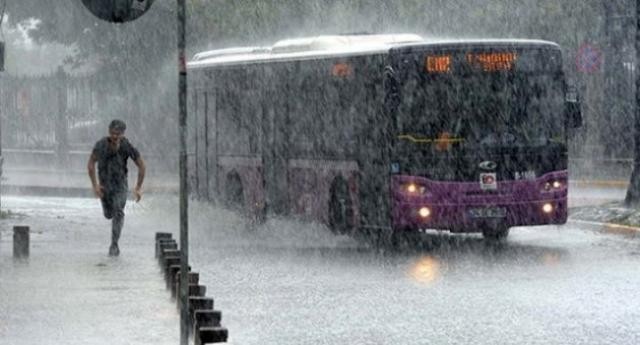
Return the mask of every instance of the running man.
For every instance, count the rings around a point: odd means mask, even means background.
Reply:
[[[118,242],[124,223],[124,209],[128,195],[127,166],[127,161],[130,157],[138,168],[138,178],[133,193],[135,201],[140,202],[142,195],[142,186],[145,175],[145,164],[139,152],[124,136],[126,125],[122,120],[114,120],[109,125],[108,136],[98,141],[95,145],[88,162],[88,172],[95,195],[100,198],[105,218],[112,220],[112,240],[109,250],[109,256],[119,256]],[[95,164],[98,163],[98,181],[96,177]]]

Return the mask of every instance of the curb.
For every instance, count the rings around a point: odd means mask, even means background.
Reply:
[[[569,182],[570,186],[577,187],[593,187],[614,188],[627,189],[629,186],[629,181],[615,180],[570,180]]]
[[[569,219],[569,223],[584,225],[593,228],[597,231],[609,234],[625,235],[630,236],[640,236],[640,227],[636,227],[617,224],[611,223],[604,223],[592,221],[588,221],[575,219]]]

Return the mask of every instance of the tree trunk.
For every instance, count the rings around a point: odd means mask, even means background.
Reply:
[[[633,170],[628,191],[625,200],[625,204],[628,206],[636,206],[640,204],[640,67],[638,64],[640,61],[640,0],[636,0],[636,34],[635,39],[636,55],[635,68],[636,88],[635,93],[636,97],[634,129],[635,135],[634,155]]]

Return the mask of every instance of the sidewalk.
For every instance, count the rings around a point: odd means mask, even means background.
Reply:
[[[615,181],[596,181],[578,180],[580,181],[571,180],[569,187],[569,208],[573,208],[587,206],[593,206],[605,204],[611,202],[624,200],[627,190],[627,186],[614,183]]]
[[[121,255],[115,258],[107,257],[111,224],[102,217],[99,202],[91,199],[3,196],[2,209],[24,215],[18,218],[0,220],[0,343],[10,345],[62,344],[67,345],[120,345],[179,344],[179,316],[154,256],[154,236],[157,231],[175,232],[178,227],[174,208],[165,198],[150,196],[142,204],[128,203],[126,211],[127,218],[120,243]],[[14,225],[27,225],[31,227],[30,258],[25,261],[15,261],[12,256],[12,229]]]
[[[626,207],[623,203],[626,196],[627,188],[628,184],[614,183],[617,181],[596,181],[599,183],[588,183],[583,181],[571,183],[569,195],[570,219],[571,222],[602,232],[620,234],[630,236],[640,236],[640,210]]]
[[[570,214],[571,220],[582,225],[594,227],[598,227],[605,232],[636,236],[640,236],[640,209],[630,208],[626,207],[622,201],[613,201],[602,204],[578,207],[571,209]]]

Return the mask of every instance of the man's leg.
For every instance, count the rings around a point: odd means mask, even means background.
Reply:
[[[104,216],[107,219],[112,219],[113,217],[113,196],[111,195],[107,195],[105,194],[101,199],[100,198]]]
[[[113,204],[112,232],[112,241],[110,249],[110,255],[118,255],[119,253],[118,243],[124,223],[124,208],[126,204],[127,195],[127,191],[120,192],[114,193],[112,200]]]

